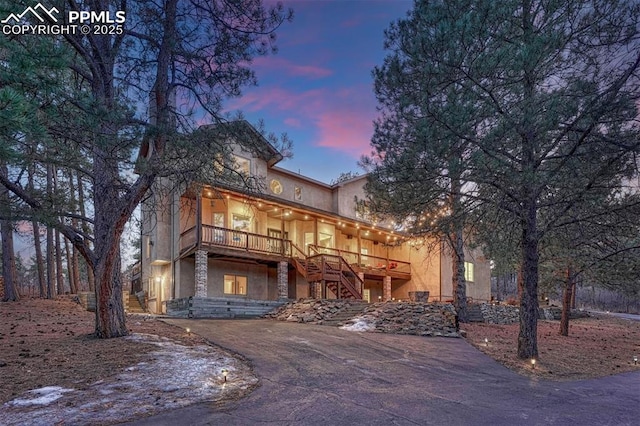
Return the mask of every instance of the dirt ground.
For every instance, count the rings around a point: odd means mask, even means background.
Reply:
[[[625,320],[603,315],[571,320],[568,338],[559,335],[559,321],[538,321],[538,345],[539,355],[534,368],[530,361],[522,361],[517,356],[517,338],[520,325],[496,325],[476,323],[461,324],[461,328],[467,332],[467,340],[474,346],[508,368],[526,376],[558,381],[566,381],[601,377],[631,371],[640,371],[640,362],[635,366],[633,359],[634,354],[640,358],[640,321]]]
[[[115,374],[146,359],[155,346],[124,339],[97,339],[92,336],[95,315],[66,297],[54,300],[29,299],[14,303],[0,303],[0,377],[0,404],[13,399],[25,391],[50,386],[81,389]],[[469,342],[504,365],[524,375],[553,380],[572,380],[603,376],[640,369],[632,360],[633,354],[640,355],[640,322],[625,321],[608,317],[572,320],[569,338],[558,336],[559,322],[540,321],[538,333],[540,356],[534,370],[529,363],[518,360],[516,356],[517,325],[462,324]],[[204,339],[145,315],[127,315],[127,325],[131,332],[154,334],[172,339],[188,346],[205,344]]]
[[[28,299],[17,302],[0,303],[0,377],[0,403],[13,399],[25,391],[50,386],[61,386],[67,388],[83,389],[91,384],[115,375],[119,372],[144,360],[148,353],[156,349],[154,345],[139,343],[134,340],[116,339],[98,339],[93,337],[95,316],[67,297],[53,300]],[[187,346],[204,344],[204,340],[195,334],[188,335],[184,330],[143,315],[127,315],[127,326],[131,332],[153,334],[170,338]]]

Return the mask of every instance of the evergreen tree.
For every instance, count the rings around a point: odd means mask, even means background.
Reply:
[[[404,109],[424,115],[428,128],[436,123],[436,137],[418,139],[423,145],[440,144],[444,130],[449,148],[462,140],[467,148],[462,153],[465,184],[459,186],[460,197],[474,198],[478,204],[506,216],[502,223],[518,224],[521,286],[518,356],[522,358],[537,357],[538,278],[541,242],[546,233],[562,226],[570,212],[589,199],[600,183],[633,173],[638,145],[637,103],[640,95],[639,72],[640,7],[639,3],[615,0],[585,1],[564,0],[551,2],[523,0],[491,1],[418,1],[407,17],[393,24],[387,33],[388,46],[392,51],[387,63],[389,73],[408,73],[402,85],[391,85],[385,89],[396,96]],[[413,122],[390,121],[402,135],[417,132]],[[391,139],[381,152],[385,156],[397,149]],[[442,149],[443,160],[452,157],[455,150]],[[452,167],[440,162],[442,175]],[[419,157],[424,151],[416,147],[412,154]],[[441,108],[452,92],[457,95]],[[395,60],[400,66],[390,66]]]

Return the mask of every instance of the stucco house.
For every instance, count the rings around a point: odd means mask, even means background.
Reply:
[[[412,292],[429,292],[429,301],[452,299],[452,269],[450,257],[443,245],[434,240],[414,239],[382,223],[373,223],[357,201],[365,199],[364,186],[367,176],[359,176],[333,185],[329,185],[276,166],[283,157],[267,140],[260,138],[264,149],[247,151],[231,140],[235,167],[245,175],[257,178],[263,185],[263,192],[248,194],[239,188],[194,186],[167,195],[162,203],[151,197],[142,205],[141,281],[148,300],[149,312],[164,313],[168,301],[191,298],[218,298],[264,300],[298,299],[307,297],[363,299],[370,302],[409,299]],[[469,250],[466,254],[467,296],[477,300],[490,300],[490,274],[488,262],[478,251]]]

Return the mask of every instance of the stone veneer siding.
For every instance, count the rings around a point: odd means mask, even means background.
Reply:
[[[207,297],[208,264],[208,260],[207,251],[203,250],[197,250],[195,253],[195,297]]]
[[[383,300],[386,301],[391,301],[392,296],[390,295],[392,294],[391,287],[391,277],[386,275],[383,279]]]
[[[277,280],[278,298],[280,300],[288,298],[288,261],[280,261],[278,264]]]

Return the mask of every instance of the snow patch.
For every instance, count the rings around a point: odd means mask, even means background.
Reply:
[[[72,392],[74,389],[67,389],[57,386],[50,386],[32,390],[26,392],[27,396],[24,398],[19,398],[8,402],[7,405],[18,406],[43,405],[47,405],[61,398],[65,392]],[[33,397],[29,397],[29,395],[33,395]]]
[[[245,365],[225,352],[210,346],[184,346],[169,339],[147,334],[132,334],[128,339],[156,345],[158,349],[149,354],[151,361],[141,362],[132,368],[123,369],[120,374],[94,383],[86,389],[78,390],[50,387],[28,391],[19,398],[8,402],[0,407],[0,425],[53,424],[61,423],[79,425],[118,423],[141,416],[147,416],[162,410],[168,410],[206,401],[211,401],[222,398],[225,394],[249,388],[257,383],[257,379]],[[224,381],[223,370],[227,371],[227,382]]]
[[[375,325],[371,323],[365,318],[355,318],[351,324],[349,324],[339,327],[344,330],[360,332],[367,332],[375,330]]]

